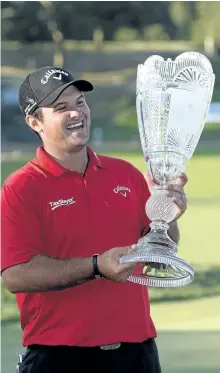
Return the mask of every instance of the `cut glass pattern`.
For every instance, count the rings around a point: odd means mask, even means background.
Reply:
[[[203,129],[211,100],[214,82],[214,76],[210,62],[206,57],[196,52],[184,53],[177,57],[175,61],[168,59],[166,62],[161,56],[153,56],[147,59],[144,64],[138,66],[137,79],[137,93],[136,104],[139,130],[142,148],[146,161],[152,165],[152,158],[155,158],[155,152],[157,152],[157,157],[163,157],[161,152],[172,152],[171,158],[177,157],[176,164],[179,164],[179,169],[181,173],[186,166],[187,161],[191,158],[197,145]],[[167,162],[172,164],[168,155]],[[156,172],[155,166],[150,168]],[[164,181],[164,175],[162,177]]]

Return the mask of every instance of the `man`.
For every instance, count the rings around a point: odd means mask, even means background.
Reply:
[[[61,373],[78,371],[82,373],[89,371],[111,373],[123,372],[130,373],[161,373],[155,340],[156,333],[150,314],[147,288],[126,281],[135,268],[133,264],[120,265],[118,260],[122,254],[133,251],[139,238],[149,231],[149,221],[145,213],[145,204],[150,194],[145,180],[141,173],[129,163],[121,160],[98,155],[87,146],[91,126],[90,112],[83,93],[94,90],[92,84],[84,80],[77,80],[67,71],[54,67],[44,67],[30,74],[21,85],[19,95],[20,105],[29,126],[42,139],[42,146],[38,148],[34,159],[8,177],[2,189],[2,277],[9,291],[16,294],[23,334],[23,345],[27,347],[23,360],[19,366],[19,373]],[[178,219],[186,209],[186,200],[183,187],[187,180],[184,174],[180,179],[179,185],[170,185],[167,193],[175,202],[179,208]],[[179,236],[176,220],[170,226],[169,234],[176,242]]]

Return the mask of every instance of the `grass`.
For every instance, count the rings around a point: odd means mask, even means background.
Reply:
[[[186,259],[193,263],[203,266],[220,265],[220,257],[219,253],[220,243],[219,232],[220,210],[220,202],[215,201],[213,197],[213,203],[209,202],[207,203],[201,202],[197,204],[189,204],[188,210],[182,218],[180,219],[179,224],[181,232],[181,241],[179,247],[179,253]]]
[[[188,330],[211,331],[220,331],[220,320],[219,316],[220,312],[220,296],[216,297],[210,298],[205,298],[197,300],[193,300],[186,302],[172,302],[160,304],[151,304],[151,314],[154,321],[158,329],[158,330],[169,331],[184,331]]]
[[[158,344],[163,371],[163,373],[219,373],[220,360],[219,353],[219,344],[220,332],[201,332],[203,331],[195,332],[176,332],[165,332],[161,333],[158,339]]]
[[[16,170],[24,165],[27,161],[27,159],[23,159],[25,160],[18,160],[3,162],[1,166],[1,182],[2,184],[8,175],[9,175]]]

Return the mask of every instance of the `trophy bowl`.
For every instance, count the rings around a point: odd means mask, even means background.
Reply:
[[[143,65],[138,65],[137,74],[136,97],[136,107],[141,144],[145,160],[153,183],[160,186],[176,183],[180,174],[185,171],[188,162],[194,153],[204,127],[212,96],[215,78],[210,61],[204,56],[197,52],[187,52],[181,54],[173,61],[169,59],[165,60],[160,56],[155,55],[148,58]],[[194,271],[190,264],[179,257],[176,243],[168,236],[169,223],[175,219],[178,209],[170,197],[166,196],[166,190],[153,188],[152,194],[146,204],[146,213],[151,221],[149,233],[138,241],[136,250],[129,254],[125,254],[120,257],[120,263],[137,263],[134,273],[127,280],[151,287],[178,287],[191,283],[194,277]]]

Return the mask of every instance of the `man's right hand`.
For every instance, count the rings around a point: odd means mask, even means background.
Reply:
[[[61,259],[49,257],[39,254],[30,259],[28,262],[21,263],[7,268],[3,271],[2,276],[6,286],[11,293],[23,293],[44,292],[54,290],[63,290],[83,283],[92,279],[93,266],[92,264],[91,257]],[[98,256],[98,268],[103,275],[110,280],[116,282],[125,282],[134,269],[136,264],[120,264],[119,260],[121,255],[126,253],[130,253],[135,250],[135,245],[125,247],[113,248]]]
[[[113,248],[109,250],[98,256],[98,268],[100,272],[101,273],[107,278],[112,281],[116,282],[121,283],[125,282],[130,275],[132,274],[134,269],[136,265],[136,263],[123,264],[120,264],[120,257],[122,254],[131,253],[136,250],[136,245],[131,245],[133,246],[119,247]]]

